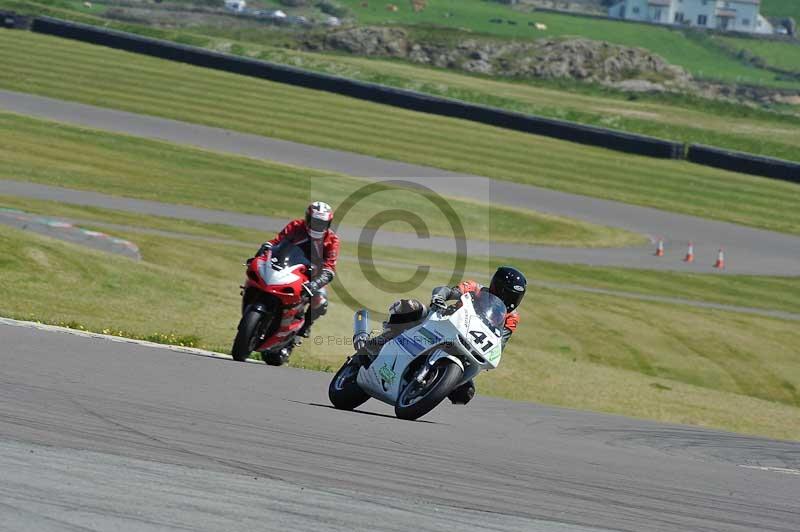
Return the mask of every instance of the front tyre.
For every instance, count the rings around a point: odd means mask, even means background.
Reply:
[[[249,356],[264,339],[268,319],[265,315],[255,311],[249,311],[244,315],[240,321],[237,334],[235,338],[231,352],[233,359],[240,362],[246,361]]]
[[[356,357],[351,357],[339,370],[334,376],[329,386],[329,399],[335,408],[343,410],[352,410],[359,406],[368,400],[370,396],[362,390],[356,381],[359,370],[361,366]]]
[[[448,359],[441,359],[430,369],[422,382],[418,382],[417,376],[421,368],[413,374],[409,383],[400,393],[395,406],[395,414],[399,419],[414,420],[427,414],[446,398],[449,393],[454,389],[463,375],[463,371],[459,365]]]

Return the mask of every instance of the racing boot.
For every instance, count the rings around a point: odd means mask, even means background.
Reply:
[[[454,389],[448,396],[448,397],[454,405],[465,405],[474,397],[476,389],[473,381],[471,380]]]
[[[311,327],[316,320],[327,312],[328,304],[326,300],[319,308],[308,308],[305,314],[305,322],[296,335],[303,338],[309,338]]]

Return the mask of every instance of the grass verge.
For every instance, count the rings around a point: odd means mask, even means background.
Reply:
[[[122,196],[245,213],[291,218],[301,216],[312,195],[337,205],[369,181],[235,156],[222,155],[167,143],[73,127],[0,112],[0,154],[5,162],[0,169],[0,178],[13,179],[101,192]],[[467,201],[449,199],[448,203],[462,217],[468,238],[504,240],[514,242],[588,246],[621,246],[644,242],[643,237],[626,231],[589,224],[565,218]],[[449,222],[424,195],[391,187],[371,197],[372,201],[359,203],[347,216],[347,223],[368,225],[374,215],[389,208],[400,208],[420,214],[434,235],[452,236]],[[385,228],[408,232],[408,227],[398,222]]]
[[[795,347],[800,343],[800,330],[792,323],[780,320],[534,287],[523,309],[523,324],[509,345],[500,369],[478,379],[479,393],[617,413],[665,421],[695,424],[781,438],[800,439],[800,368]],[[200,254],[196,243],[154,235],[116,233],[137,242],[146,260],[140,263],[0,226],[0,245],[5,251],[0,258],[0,314],[17,318],[76,323],[89,330],[122,329],[133,335],[171,334],[197,338],[199,347],[223,349],[231,343],[238,318],[238,285],[241,277],[241,256],[252,251],[249,247],[222,244],[206,245]],[[317,368],[335,368],[348,353],[345,342],[352,318],[333,290],[331,310],[315,329],[316,338],[297,349],[292,363]],[[375,290],[357,268],[342,268],[337,281],[382,309],[395,297]],[[431,287],[447,279],[434,273],[412,296],[426,298]]]
[[[7,51],[5,69],[0,79],[0,87],[9,89],[204,124],[371,155],[530,184],[796,234],[800,233],[800,189],[795,185],[680,162],[643,158],[457,120],[421,114],[342,97],[169,62],[90,45],[31,34],[0,31],[0,45]]]
[[[521,268],[532,281],[610,290],[625,293],[677,298],[727,305],[800,313],[800,278],[682,273],[550,263],[541,261],[513,260],[514,264]],[[209,224],[178,219],[146,216],[99,208],[69,205],[55,202],[0,196],[0,207],[22,210],[32,213],[81,221],[81,226],[106,232],[127,231],[133,233],[148,232],[152,230],[176,233],[178,238],[192,242],[201,250],[205,242],[238,245],[252,252],[265,235],[263,231],[216,224]],[[416,251],[411,255],[408,250],[376,246],[374,256],[382,264],[392,264],[399,270],[413,270],[421,263],[441,272],[453,271],[454,261],[449,255]],[[509,261],[501,258],[469,257],[465,269],[478,280],[488,279],[496,267]],[[343,243],[343,268],[354,268],[359,249],[355,244]],[[134,241],[140,237],[134,234]]]

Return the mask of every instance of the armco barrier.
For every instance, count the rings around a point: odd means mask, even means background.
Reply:
[[[199,48],[107,29],[45,17],[38,17],[33,21],[32,31],[77,40],[190,64],[343,95],[360,99],[426,113],[463,119],[508,129],[652,157],[678,159],[684,158],[685,146],[681,143],[558,120],[532,116],[384,86],[242,57],[228,55]]]
[[[32,21],[32,17],[18,14],[12,11],[0,11],[0,28],[17,29],[26,29],[30,28]]]
[[[733,151],[701,145],[693,144],[688,149],[687,159],[694,163],[748,174],[768,177],[792,182],[800,183],[800,163],[778,159],[763,157],[746,153]]]

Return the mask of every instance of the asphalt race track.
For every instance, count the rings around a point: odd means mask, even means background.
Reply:
[[[442,193],[568,217],[643,233],[652,239],[664,237],[668,251],[667,257],[653,257],[653,246],[618,249],[586,249],[471,242],[470,252],[512,258],[528,258],[555,262],[699,272],[710,272],[719,246],[726,248],[728,273],[774,275],[800,275],[800,237],[599,199],[473,176],[463,176],[441,170],[192,124],[19,93],[0,90],[0,109],[56,121],[194,146],[222,153],[229,153],[374,179],[400,179],[422,184]],[[247,218],[247,223],[255,223],[255,217],[153,202],[122,201],[97,194],[51,190],[48,195],[40,185],[0,180],[0,193],[59,200],[176,217],[201,218],[236,225]],[[445,250],[453,244],[446,239],[432,239],[426,243],[414,237],[403,239],[392,235],[388,240],[398,246]],[[688,241],[694,241],[697,260],[692,266],[681,262]],[[262,219],[262,228],[274,225],[276,220]],[[351,241],[358,236],[344,234]]]
[[[340,412],[329,407],[326,392],[330,374],[250,364],[11,324],[7,319],[0,326],[0,530],[478,530],[575,532],[600,531],[800,531],[800,444],[480,397],[466,408],[445,404],[417,423],[394,420],[389,408],[372,400],[358,412]]]
[[[74,531],[417,530],[580,532],[616,531],[713,532],[797,532],[800,528],[800,444],[478,396],[467,408],[444,404],[418,422],[397,421],[389,407],[372,400],[355,413],[330,408],[326,390],[331,374],[234,362],[213,356],[57,330],[0,318],[0,530]],[[474,177],[195,125],[15,93],[0,90],[0,109],[91,127],[376,179],[401,178],[425,184],[442,193],[493,201],[664,237],[671,252],[666,259],[654,259],[651,247],[589,250],[490,244],[483,252],[563,262],[689,270],[680,260],[682,246],[690,239],[697,243],[698,263],[692,271],[708,271],[717,247],[725,245],[731,273],[800,275],[800,238],[629,205]],[[265,229],[282,224],[281,220],[82,192],[13,181],[0,181],[0,193]],[[396,246],[421,246],[420,241],[393,239]]]

